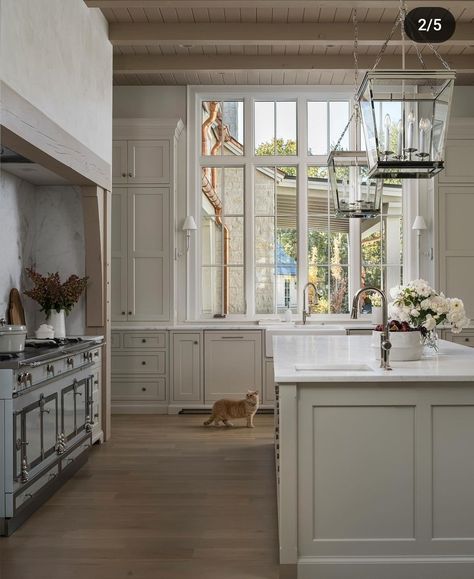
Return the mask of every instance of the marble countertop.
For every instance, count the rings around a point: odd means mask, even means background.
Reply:
[[[447,341],[441,340],[439,354],[435,357],[423,358],[419,361],[403,362],[391,361],[392,371],[385,371],[379,367],[379,361],[375,359],[375,353],[371,346],[371,336],[296,336],[274,336],[273,342],[275,382],[282,384],[329,382],[398,382],[421,381],[474,381],[474,349]],[[347,369],[338,369],[339,365],[364,365],[369,367],[365,370]],[[295,369],[300,365],[309,369]]]

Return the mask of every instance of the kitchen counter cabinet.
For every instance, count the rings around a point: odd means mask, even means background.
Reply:
[[[274,358],[278,397],[276,417],[280,560],[288,577],[346,579],[419,579],[426,576],[432,579],[473,579],[474,568],[474,350],[442,340],[438,357],[414,362],[393,362],[392,372],[379,369],[370,348],[370,338],[362,336],[317,337],[279,337],[274,339]],[[336,370],[331,364],[367,364],[369,371]],[[296,370],[295,365],[311,364],[314,369]]]
[[[204,331],[205,341],[205,402],[210,403],[221,398],[241,399],[248,390],[258,390],[262,397],[262,331],[242,331],[236,332]]]

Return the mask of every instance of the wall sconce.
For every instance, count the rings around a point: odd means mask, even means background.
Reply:
[[[190,243],[191,231],[196,230],[197,226],[193,216],[188,215],[185,219],[185,220],[183,224],[182,229],[186,234],[186,253],[188,252],[190,247]]]
[[[416,231],[418,236],[421,236],[423,231],[427,230],[427,226],[424,217],[420,215],[417,215],[413,223],[412,228],[412,229]]]
[[[430,252],[421,252],[420,247],[421,236],[423,232],[427,230],[427,225],[425,220],[423,216],[417,215],[414,221],[411,229],[417,232],[417,258],[418,278],[420,275],[420,260],[421,256],[429,258],[431,260],[433,260],[433,248],[430,248]]]

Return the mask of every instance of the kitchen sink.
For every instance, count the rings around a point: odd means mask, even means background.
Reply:
[[[347,363],[337,363],[333,364],[299,364],[295,365],[295,371],[334,372],[339,372],[343,371],[354,372],[374,372],[373,368],[365,364]]]
[[[302,325],[282,325],[273,326],[265,328],[265,353],[266,357],[273,357],[273,344],[272,340],[274,336],[304,335],[311,336],[315,336],[322,335],[327,336],[346,335],[346,330],[344,326],[332,325],[318,325],[314,324]]]

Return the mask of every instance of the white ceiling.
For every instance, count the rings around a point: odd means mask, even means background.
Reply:
[[[194,40],[191,46],[166,41],[162,43],[158,40],[148,45],[133,45],[133,43],[115,42],[114,53],[117,62],[128,60],[134,56],[156,56],[157,69],[171,57],[159,72],[143,72],[143,61],[133,59],[129,70],[114,73],[114,83],[122,85],[249,84],[353,84],[354,72],[348,69],[346,57],[344,68],[318,69],[318,59],[327,55],[336,57],[352,55],[352,46],[338,44],[336,36],[328,45],[288,42],[274,44],[234,43],[219,42],[214,45]],[[264,0],[233,2],[226,0],[179,0],[172,2],[161,0],[85,0],[89,6],[100,6],[107,20],[113,25],[119,23],[132,25],[142,23],[180,25],[211,23],[217,25],[237,23],[270,24],[292,24],[297,28],[298,24],[327,23],[329,33],[331,24],[348,24],[352,26],[353,10],[356,5],[358,23],[393,23],[398,13],[399,1],[385,0],[360,2],[303,0],[274,1]],[[455,65],[457,57],[464,58],[463,63],[472,58],[473,65],[458,77],[458,84],[474,84],[474,25],[473,39],[462,43],[445,43],[438,46],[439,52]],[[474,4],[473,0],[459,1],[450,0],[443,3],[450,10],[458,23],[474,23]],[[256,57],[285,57],[288,64],[279,68],[273,64],[267,69],[257,69],[242,63],[242,57],[250,61]],[[186,69],[188,55],[204,62],[215,57],[222,62],[218,71],[196,65]],[[358,54],[368,62],[380,51],[380,45],[360,45]],[[400,46],[390,45],[386,51],[387,56],[400,54]],[[225,56],[235,57],[232,64],[225,68]],[[420,46],[423,55],[432,54],[428,47]],[[416,56],[415,48],[410,45],[406,54]],[[424,2],[408,2],[408,10]],[[300,69],[297,62],[299,56],[306,58]],[[315,56],[313,64],[307,65],[310,56]],[[176,69],[169,69],[169,62],[176,63]],[[444,5],[438,1],[432,1],[431,5]],[[133,70],[133,62],[137,62],[137,71]]]

